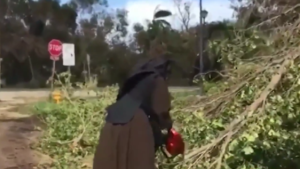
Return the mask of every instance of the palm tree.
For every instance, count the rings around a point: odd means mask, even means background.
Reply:
[[[157,8],[156,7],[152,20],[148,22],[148,27],[147,34],[148,38],[147,45],[146,45],[151,54],[149,55],[153,55],[156,56],[161,54],[164,50],[163,35],[170,31],[171,27],[171,24],[163,18],[173,15],[172,14],[170,11],[166,10],[157,10]]]

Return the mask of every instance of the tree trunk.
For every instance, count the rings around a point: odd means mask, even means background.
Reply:
[[[32,81],[30,82],[35,81],[34,70],[33,69],[31,57],[28,55],[29,64],[31,73],[31,80],[29,81]]]

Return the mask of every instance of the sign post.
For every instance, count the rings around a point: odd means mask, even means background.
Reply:
[[[56,39],[52,39],[48,44],[48,51],[50,55],[50,59],[53,61],[52,74],[50,78],[51,80],[51,88],[53,89],[54,76],[56,71],[56,61],[58,61],[60,56],[62,53],[62,43],[61,41]]]

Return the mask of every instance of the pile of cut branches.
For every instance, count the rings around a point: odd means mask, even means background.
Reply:
[[[225,91],[211,94],[206,97],[194,101],[193,104],[186,107],[177,107],[173,115],[181,127],[181,131],[189,145],[188,149],[183,162],[179,160],[176,165],[172,165],[173,168],[196,169],[202,168],[223,169],[237,169],[270,168],[274,169],[285,168],[300,168],[300,163],[299,159],[300,151],[300,66],[299,58],[300,52],[300,19],[293,23],[286,24],[273,30],[272,35],[264,40],[268,42],[267,50],[257,53],[264,53],[264,55],[259,55],[253,56],[254,60],[246,60],[240,59],[235,63],[235,68],[227,73],[229,78],[221,84]],[[240,48],[237,44],[250,43],[245,39],[239,37],[240,43],[235,42],[235,48]],[[227,44],[219,47],[228,48],[232,44]],[[233,50],[227,50],[229,53]],[[171,164],[162,164],[166,166]]]

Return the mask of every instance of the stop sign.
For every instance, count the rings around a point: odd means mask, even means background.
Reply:
[[[56,39],[52,39],[48,44],[48,50],[50,54],[50,58],[53,60],[58,60],[60,55],[61,55],[62,51],[62,43],[61,41]]]

